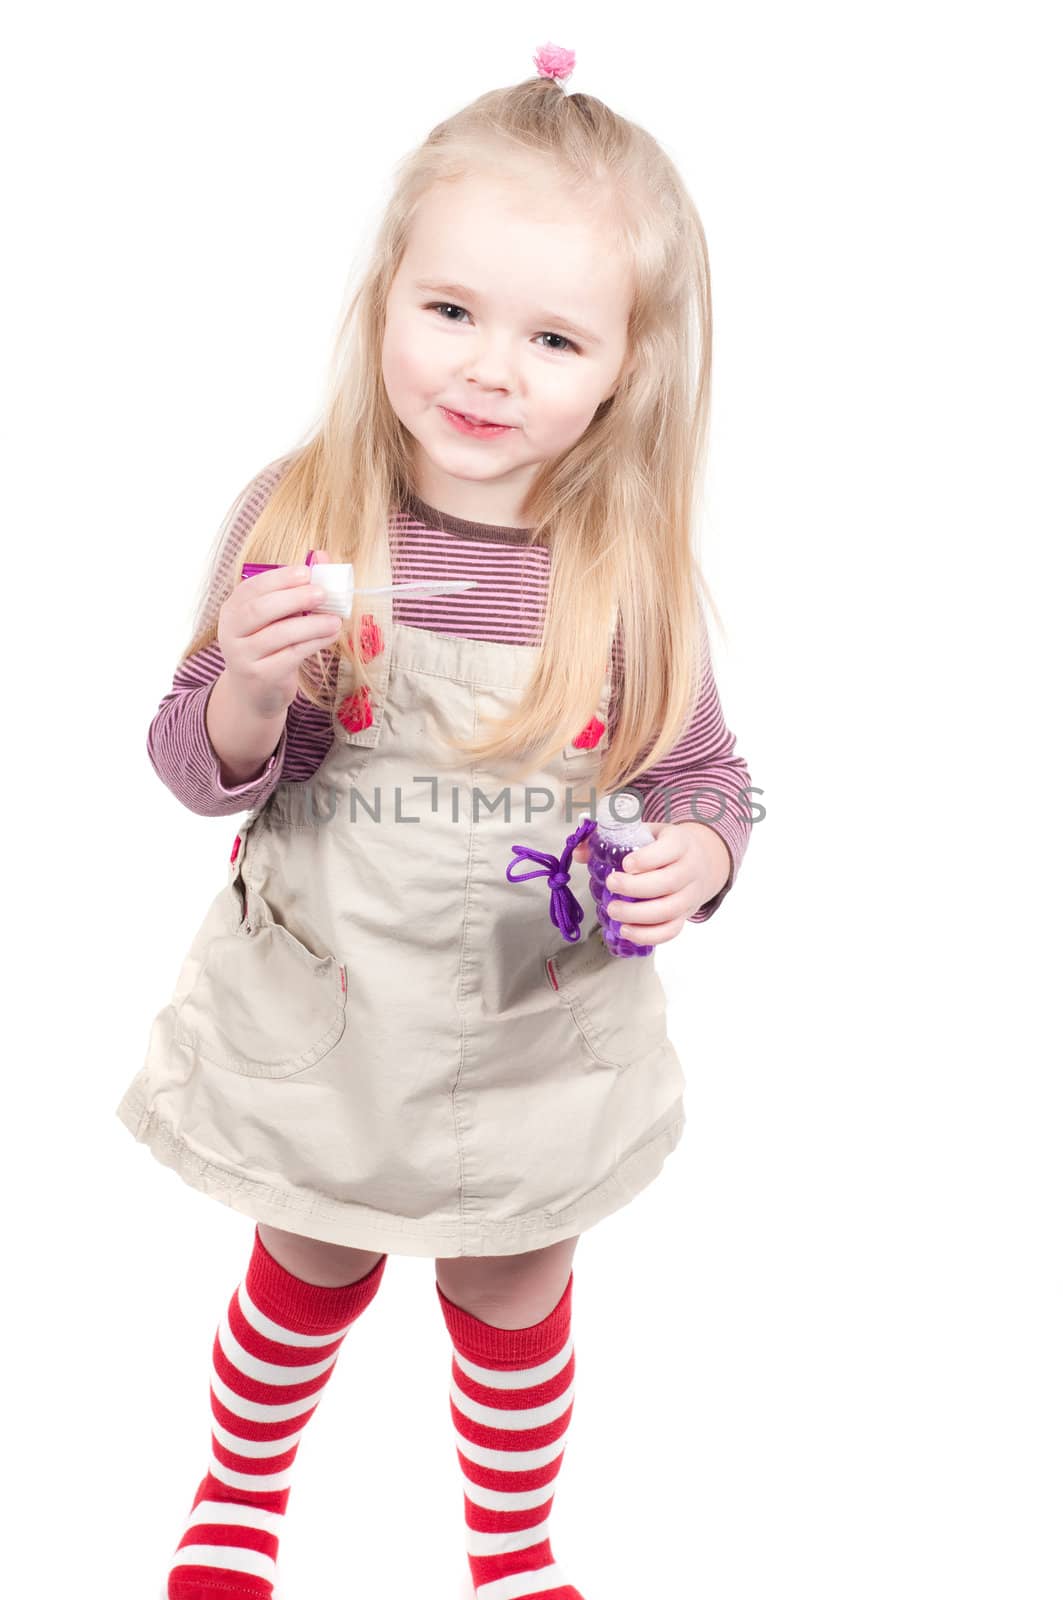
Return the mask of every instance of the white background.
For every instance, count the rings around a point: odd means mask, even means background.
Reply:
[[[688,1131],[657,1183],[582,1239],[575,1260],[576,1404],[551,1524],[554,1552],[588,1600],[1053,1598],[1060,1594],[1061,1220],[1058,959],[1056,606],[1061,406],[1058,62],[1034,5],[838,4],[359,7],[259,4],[25,6],[5,22],[3,330],[7,628],[6,1425],[12,1489],[4,1567],[20,1596],[76,1593],[154,1600],[209,1454],[209,1363],[215,1327],[246,1265],[253,1225],[157,1166],[113,1116],[205,906],[222,882],[238,818],[201,819],[181,807],[148,765],[145,732],[188,636],[207,549],[236,490],[301,435],[314,413],[350,267],[370,236],[396,163],[436,122],[484,89],[524,77],[547,40],[576,50],[571,82],[652,130],[678,165],[703,215],[712,259],[716,339],[703,564],[728,627],[714,648],[721,698],[766,810],[727,906],[658,954],[688,1085]],[[467,1597],[462,1500],[448,1404],[450,1350],[427,1259],[391,1257],[379,1298],[353,1332],[301,1449],[282,1547],[279,1597]]]

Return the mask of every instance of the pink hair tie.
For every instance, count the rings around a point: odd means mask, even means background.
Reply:
[[[563,87],[563,80],[567,79],[572,73],[575,63],[575,53],[551,43],[547,43],[535,52],[534,60],[539,76],[552,78]]]

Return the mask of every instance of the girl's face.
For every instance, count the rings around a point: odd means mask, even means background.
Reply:
[[[409,243],[388,296],[382,356],[384,385],[394,411],[414,439],[415,494],[454,516],[507,526],[521,526],[523,499],[540,465],[573,446],[617,385],[625,364],[631,295],[630,269],[593,219],[576,216],[545,187],[515,186],[489,178],[471,177],[432,189],[419,208]],[[443,408],[509,425],[501,435],[480,438],[457,430]]]

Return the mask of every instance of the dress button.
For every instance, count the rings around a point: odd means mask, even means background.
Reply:
[[[357,732],[372,724],[373,720],[371,704],[367,687],[347,697],[337,708],[337,717],[348,732]]]
[[[371,613],[363,615],[360,637],[361,660],[367,661],[376,657],[383,648],[383,636]]]
[[[596,717],[592,717],[585,727],[573,740],[574,747],[581,749],[590,749],[597,746],[605,730],[605,724]]]
[[[237,833],[232,848],[230,858],[230,865],[234,861],[239,848],[241,837],[240,833]]]

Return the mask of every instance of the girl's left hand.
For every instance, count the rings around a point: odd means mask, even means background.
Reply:
[[[646,822],[655,840],[627,853],[621,868],[610,873],[604,885],[615,894],[634,897],[632,901],[606,901],[605,908],[610,917],[623,918],[622,936],[637,944],[655,945],[675,938],[682,931],[688,917],[719,892],[729,879],[732,864],[729,848],[717,831],[703,823],[693,821],[678,823]],[[574,849],[572,860],[588,861],[591,842],[586,838]]]

